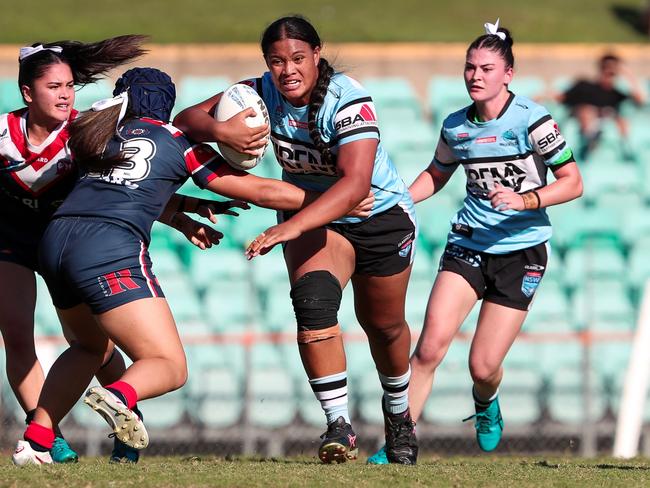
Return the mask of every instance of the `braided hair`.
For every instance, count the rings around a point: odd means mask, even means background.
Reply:
[[[327,165],[333,164],[334,158],[327,143],[323,141],[317,120],[319,111],[323,103],[331,79],[335,72],[333,68],[325,58],[321,57],[319,61],[317,82],[310,95],[308,115],[308,129],[310,137],[321,155],[321,163]],[[322,47],[322,42],[316,30],[308,20],[301,16],[296,15],[281,18],[275,21],[267,27],[262,36],[261,43],[262,52],[266,58],[272,43],[284,39],[296,39],[307,43],[313,49]]]
[[[513,42],[514,42],[509,30],[500,26],[497,32],[502,32],[506,35],[505,40],[502,40],[499,36],[492,34],[485,34],[480,36],[473,41],[467,49],[466,56],[473,50],[483,48],[496,52],[505,61],[506,69],[510,68],[514,68],[514,57],[512,49]]]

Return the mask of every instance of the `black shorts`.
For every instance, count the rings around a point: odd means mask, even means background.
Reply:
[[[416,236],[417,238],[415,215],[399,205],[395,205],[386,211],[372,216],[363,222],[346,224],[326,224],[326,228],[343,236],[351,243],[355,251],[355,274],[373,276],[389,276],[403,272],[412,262],[415,254]],[[295,212],[281,212],[280,220],[285,221]]]
[[[490,254],[473,250],[454,244],[447,244],[440,261],[439,271],[448,271],[461,275],[474,289],[478,298],[508,307],[528,311],[535,292],[545,272],[548,259],[548,243],[542,243],[535,246],[505,254]]]

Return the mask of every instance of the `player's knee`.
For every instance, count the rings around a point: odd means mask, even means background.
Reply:
[[[434,370],[442,361],[445,355],[447,348],[447,344],[432,342],[426,342],[428,343],[419,344],[413,354],[411,361],[414,366],[415,367],[427,370]]]
[[[375,343],[386,345],[389,345],[399,339],[403,333],[407,331],[408,326],[403,316],[397,317],[385,317],[387,316],[378,318],[375,320],[363,320],[361,324],[369,339]]]
[[[498,376],[500,369],[500,364],[493,364],[489,361],[479,358],[470,358],[469,368],[472,379],[475,383],[493,383],[495,378]]]
[[[180,388],[185,385],[188,378],[188,371],[187,364],[184,358],[180,361],[176,360],[171,362],[171,372],[170,377],[171,381],[170,390],[175,390]]]
[[[338,312],[342,296],[342,291],[339,281],[329,271],[323,270],[307,272],[292,285],[291,296],[298,328],[298,344],[305,344],[329,339],[341,335],[340,328],[338,324]]]

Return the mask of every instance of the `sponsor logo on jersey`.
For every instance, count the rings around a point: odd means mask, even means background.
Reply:
[[[342,133],[353,130],[366,127],[377,127],[377,120],[370,103],[363,103],[361,104],[354,104],[338,113],[336,117],[335,130]]]
[[[126,135],[132,135],[136,136],[145,135],[149,134],[151,132],[147,129],[139,128],[133,128],[135,129],[131,129],[127,130]]]
[[[512,129],[507,129],[502,135],[502,141],[498,144],[501,146],[517,146],[518,144],[518,139],[516,135]]]
[[[497,166],[467,167],[465,169],[468,181],[468,189],[473,193],[485,196],[497,184],[511,188],[514,192],[519,192],[526,177],[525,171],[512,162],[499,163]]]
[[[456,136],[457,139],[460,140],[469,138],[469,133],[467,132],[461,132],[463,133],[458,133]]]
[[[520,102],[516,102],[515,105],[527,110],[530,108],[526,105]]]
[[[398,249],[399,247],[398,255],[403,258],[408,256],[411,250],[413,242],[413,232],[409,232],[398,244]]]
[[[532,271],[528,271],[524,276],[522,281],[521,290],[524,295],[529,298],[532,297],[540,283],[542,276],[542,272]]]
[[[317,174],[335,176],[337,173],[335,165],[326,165],[321,163],[321,156],[318,150],[302,144],[298,141],[289,142],[273,138],[273,147],[276,158],[284,170],[290,173],[301,174]]]
[[[475,139],[475,143],[478,144],[485,144],[492,143],[496,142],[497,138],[496,136],[485,136],[487,137],[482,137]]]
[[[296,120],[292,119],[288,119],[288,124],[290,127],[294,127],[302,129],[308,129],[308,123],[306,122]]]

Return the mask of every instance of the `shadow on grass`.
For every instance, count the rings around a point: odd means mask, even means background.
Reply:
[[[575,467],[592,469],[594,468],[606,470],[637,471],[646,471],[650,470],[650,466],[640,465],[615,464],[600,463],[602,464],[595,464],[591,465],[587,464],[582,464],[572,465]],[[535,466],[553,469],[559,469],[564,465],[557,463],[552,463],[544,460],[534,463]]]

